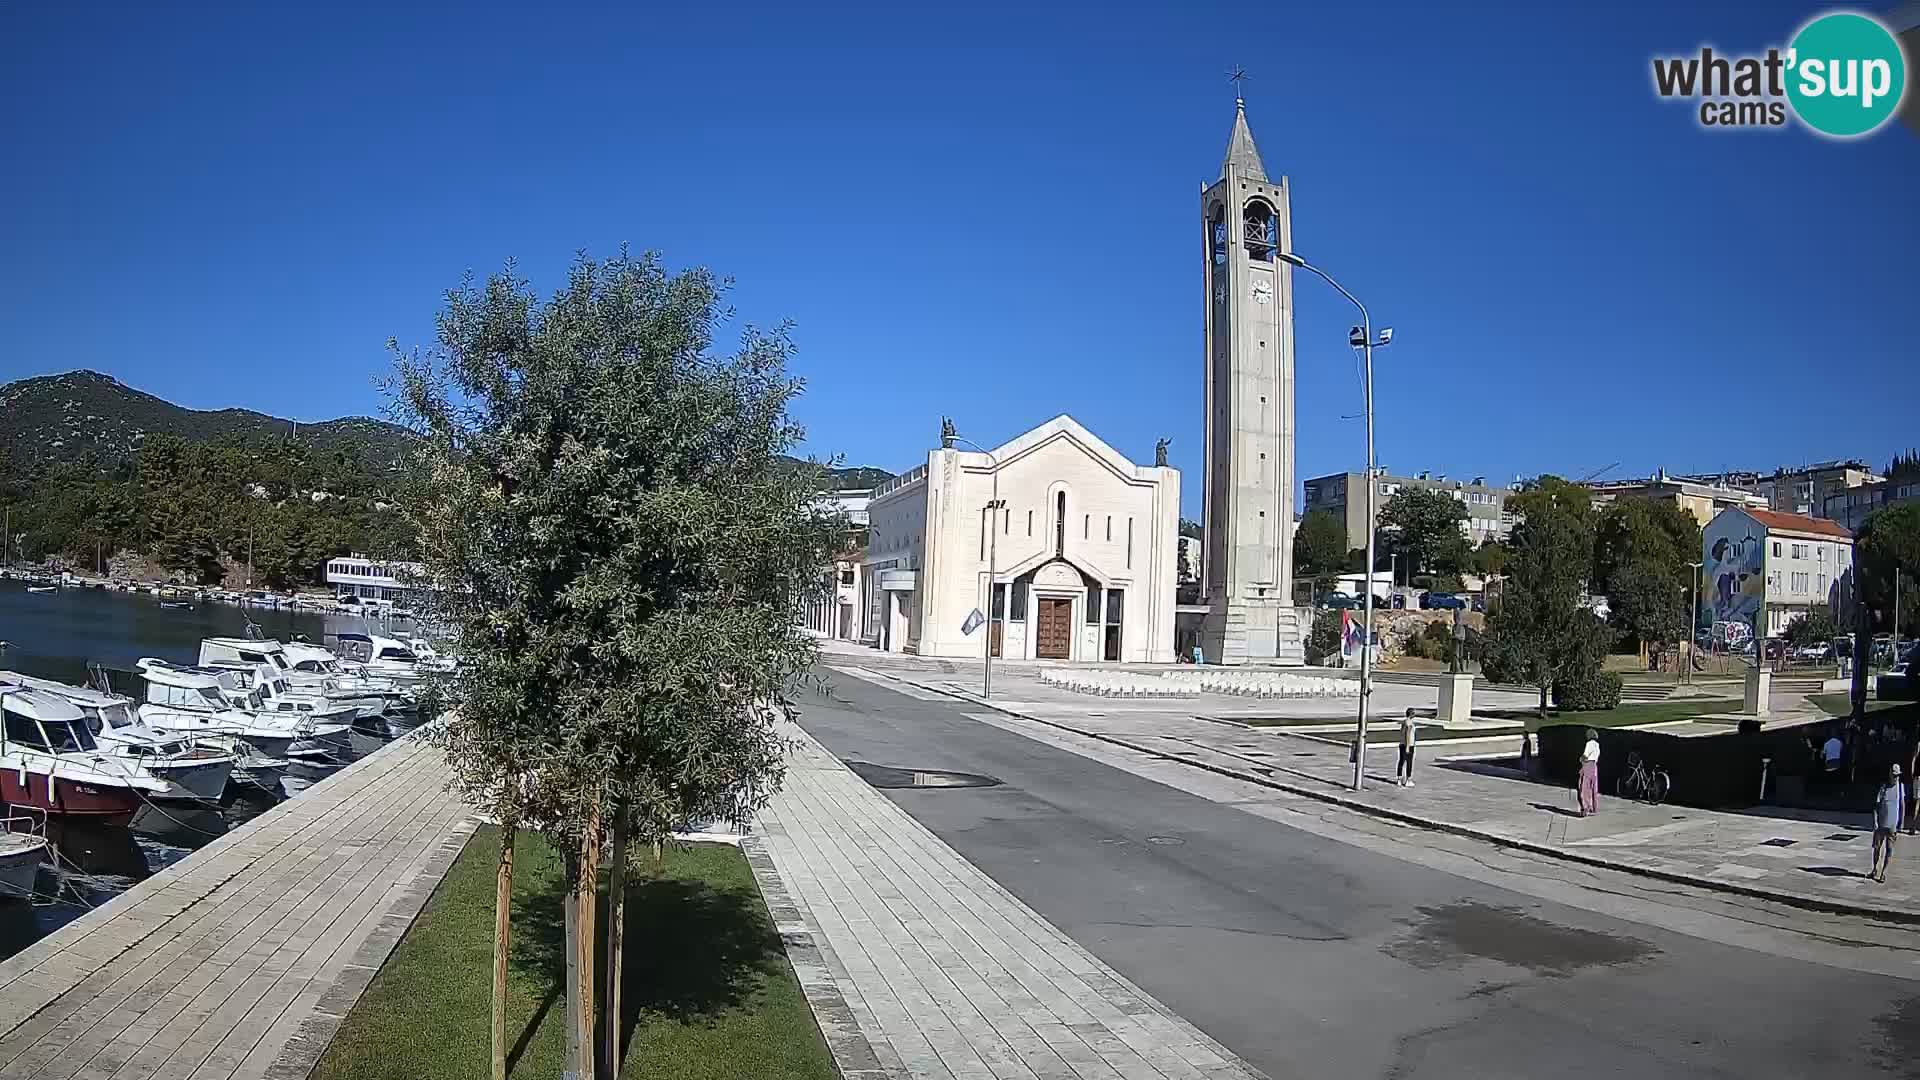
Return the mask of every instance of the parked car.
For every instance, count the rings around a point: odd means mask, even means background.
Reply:
[[[1443,592],[1429,591],[1423,595],[1419,606],[1423,609],[1442,610],[1464,609],[1467,605],[1466,601],[1457,595]]]
[[[1351,610],[1358,609],[1363,606],[1361,598],[1339,593],[1331,593],[1322,598],[1321,607],[1336,610]]]

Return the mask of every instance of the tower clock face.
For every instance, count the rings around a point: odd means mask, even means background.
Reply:
[[[1273,288],[1270,281],[1261,280],[1254,282],[1252,289],[1252,297],[1255,302],[1264,305],[1272,302]]]

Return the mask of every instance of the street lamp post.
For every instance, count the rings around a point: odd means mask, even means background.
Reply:
[[[1691,570],[1688,593],[1689,597],[1688,616],[1689,621],[1687,643],[1684,653],[1686,668],[1683,682],[1692,685],[1693,658],[1697,647],[1698,626],[1697,591],[1699,572],[1704,563],[1698,562],[1687,563]]]
[[[1353,789],[1362,789],[1371,688],[1371,657],[1374,635],[1371,617],[1373,610],[1373,576],[1376,558],[1378,473],[1375,456],[1372,353],[1376,346],[1384,347],[1392,341],[1392,327],[1383,328],[1376,340],[1366,306],[1331,276],[1295,254],[1283,251],[1277,253],[1279,258],[1291,266],[1311,273],[1325,281],[1356,307],[1361,315],[1363,323],[1350,331],[1350,344],[1363,352],[1366,450],[1367,502],[1366,586],[1363,603],[1364,637],[1361,658],[1361,683],[1357,734],[1354,751]]]
[[[993,637],[996,620],[994,613],[995,593],[997,586],[997,541],[998,531],[992,528],[1003,505],[997,494],[998,464],[995,455],[971,440],[957,435],[948,436],[949,441],[963,443],[987,457],[990,464],[991,495],[987,508],[989,514],[985,523],[989,540],[989,577],[986,601],[986,638],[983,644],[983,698],[991,699],[991,664],[994,641]]]

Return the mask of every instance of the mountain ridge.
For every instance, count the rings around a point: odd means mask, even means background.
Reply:
[[[347,416],[319,422],[299,422],[239,407],[208,410],[191,409],[127,385],[111,375],[83,368],[63,373],[30,377],[0,385],[0,467],[27,474],[52,465],[77,463],[91,452],[109,467],[131,455],[148,434],[173,434],[192,442],[210,442],[234,436],[247,442],[294,435],[321,452],[340,450],[359,457],[376,472],[395,468],[416,436],[397,424],[367,416]],[[830,468],[819,466],[833,491],[876,486],[894,475],[881,469],[859,466]],[[813,463],[791,458],[799,466]]]

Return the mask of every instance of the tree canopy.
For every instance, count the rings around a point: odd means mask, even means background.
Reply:
[[[1496,611],[1490,616],[1485,641],[1485,663],[1489,677],[1539,687],[1541,711],[1545,710],[1549,691],[1557,682],[1582,680],[1597,671],[1611,635],[1582,601],[1593,548],[1591,505],[1585,489],[1550,476],[1516,498],[1524,501],[1525,518],[1513,531],[1506,583]]]
[[[1391,535],[1386,546],[1401,553],[1409,582],[1416,576],[1456,572],[1465,564],[1470,548],[1461,531],[1461,525],[1469,516],[1466,505],[1445,491],[1405,486],[1393,495],[1381,509],[1379,525],[1383,533]]]
[[[1864,599],[1880,616],[1876,623],[1891,629],[1895,599],[1895,573],[1902,574],[1900,634],[1913,634],[1920,631],[1920,576],[1920,501],[1894,504],[1876,512],[1864,522],[1856,540],[1856,564]]]
[[[1318,509],[1306,514],[1295,531],[1293,541],[1293,555],[1296,574],[1316,578],[1336,576],[1343,571],[1349,550],[1344,519],[1328,510]]]

